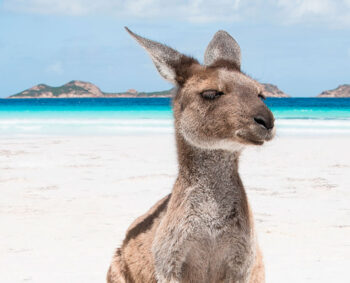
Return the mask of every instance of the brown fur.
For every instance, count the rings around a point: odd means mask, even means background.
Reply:
[[[179,172],[171,194],[159,201],[144,215],[135,220],[128,230],[121,248],[117,250],[106,277],[109,283],[128,282],[241,282],[260,283],[264,282],[264,268],[261,251],[257,243],[253,218],[244,188],[238,172],[239,156],[243,146],[249,144],[260,145],[273,137],[273,115],[259,98],[261,87],[258,83],[240,72],[240,52],[237,44],[227,33],[223,32],[211,42],[207,57],[215,63],[209,66],[201,66],[196,60],[185,56],[170,48],[138,36],[129,31],[150,54],[160,73],[166,78],[176,83],[178,88],[173,101]],[[237,51],[239,56],[232,59],[233,64],[226,60],[215,60],[213,48],[220,48],[226,59]],[[202,94],[207,90],[218,92],[218,96],[209,100]],[[216,40],[224,40],[224,44],[216,44]]]

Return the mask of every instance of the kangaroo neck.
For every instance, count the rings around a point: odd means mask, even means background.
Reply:
[[[218,218],[226,218],[234,212],[235,216],[239,217],[241,227],[245,227],[250,227],[249,208],[247,197],[241,180],[238,171],[238,166],[239,152],[233,152],[222,150],[210,150],[198,148],[188,143],[182,136],[177,134],[176,136],[177,144],[179,168],[179,174],[172,192],[172,199],[169,206],[175,209],[185,200],[190,200],[197,209],[210,203],[209,207],[217,209]],[[250,232],[250,228],[246,229]]]
[[[176,134],[176,138],[178,154],[179,172],[179,177],[190,186],[200,184],[204,184],[210,188],[215,189],[220,187],[223,185],[227,187],[243,189],[243,186],[238,171],[239,152],[232,152],[224,150],[211,150],[198,148],[188,143],[181,134]]]

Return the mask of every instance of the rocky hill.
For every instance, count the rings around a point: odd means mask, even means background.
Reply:
[[[270,84],[264,83],[266,84],[262,84],[264,87],[263,94],[267,97],[278,97],[283,98],[290,97],[290,96],[279,89],[276,85]]]
[[[45,84],[40,84],[14,95],[10,96],[10,98],[60,98],[83,97],[103,97],[104,95],[98,87],[92,84],[87,82],[77,81],[72,81],[64,85],[57,87],[52,87]]]
[[[324,91],[316,97],[325,98],[331,98],[350,97],[350,86],[349,84],[345,84],[337,87],[336,89]]]
[[[97,97],[171,97],[171,90],[156,92],[138,92],[133,89],[129,89],[128,91],[120,93],[105,93],[100,90],[97,86],[91,83],[75,80],[68,83],[58,87],[54,87],[44,84],[40,84],[16,94],[10,96],[9,98],[74,98]]]
[[[156,92],[139,92],[134,89],[130,89],[125,92],[117,93],[107,93],[103,92],[95,85],[91,83],[75,80],[68,83],[58,87],[54,87],[43,84],[40,84],[16,94],[9,97],[10,98],[73,98],[96,97],[165,97],[172,97],[172,89],[164,91]],[[264,95],[267,97],[289,97],[289,96],[277,88],[277,86],[270,84],[264,84]]]

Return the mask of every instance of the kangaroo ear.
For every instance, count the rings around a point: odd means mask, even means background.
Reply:
[[[192,64],[198,64],[198,61],[191,57],[186,56],[171,48],[167,46],[151,40],[142,37],[134,33],[126,27],[125,28],[128,33],[147,51],[161,76],[176,85],[177,84],[182,85],[191,74],[190,68]]]
[[[236,68],[240,69],[241,63],[241,53],[240,48],[238,44],[233,37],[232,37],[225,31],[219,30],[214,36],[210,42],[205,52],[204,59],[204,65],[213,65],[218,62],[222,61],[233,64]]]

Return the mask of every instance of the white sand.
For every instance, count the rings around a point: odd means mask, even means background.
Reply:
[[[123,238],[126,229],[133,219],[143,213],[157,200],[170,191],[175,178],[177,169],[173,136],[164,136],[45,138],[0,139],[0,282],[103,282],[113,253]],[[267,275],[267,282],[349,282],[348,270],[350,266],[350,138],[296,138],[278,138],[262,148],[249,148],[243,153],[240,171],[255,215],[259,239],[265,256]]]

